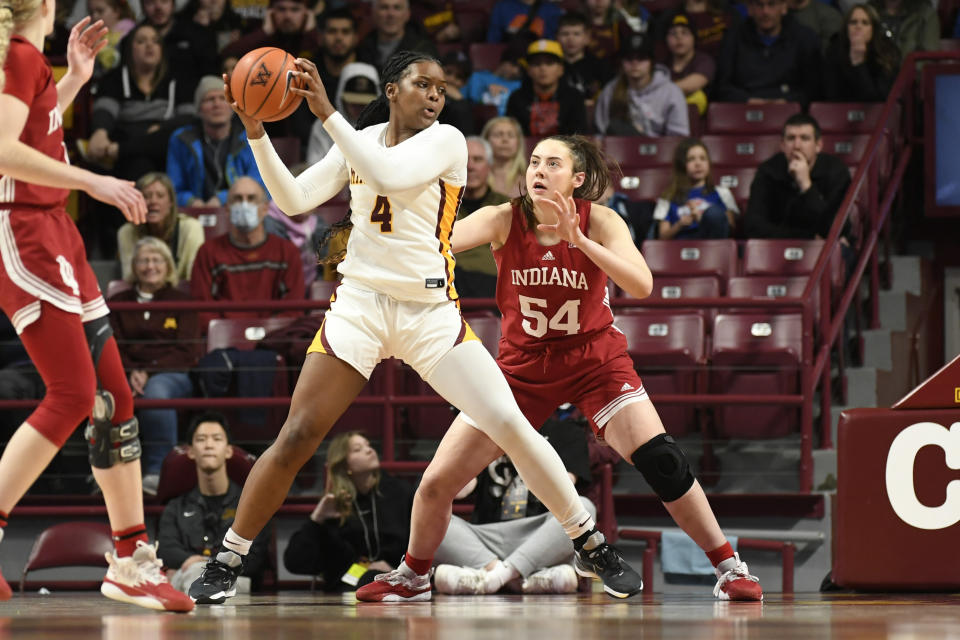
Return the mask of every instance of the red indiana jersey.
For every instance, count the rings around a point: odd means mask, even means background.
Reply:
[[[517,347],[540,347],[545,342],[556,344],[604,329],[612,324],[613,317],[608,298],[607,275],[574,245],[565,241],[549,246],[540,245],[533,230],[528,230],[523,212],[514,204],[510,231],[504,246],[493,252],[498,268],[496,300],[503,315],[502,330],[504,338]],[[589,226],[591,202],[576,198],[577,211],[580,216],[580,227],[585,235]]]
[[[62,117],[57,106],[58,96],[51,68],[45,56],[29,42],[18,35],[13,35],[4,67],[6,80],[3,92],[17,98],[29,107],[29,114],[19,140],[25,144],[58,161],[67,162],[63,140]],[[26,207],[63,208],[70,190],[34,185],[5,176],[0,179],[0,203],[11,203],[14,208]]]

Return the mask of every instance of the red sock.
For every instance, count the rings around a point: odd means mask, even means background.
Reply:
[[[432,564],[432,558],[428,559],[418,559],[413,557],[407,552],[404,559],[405,564],[418,575],[424,575],[428,573]]]
[[[6,527],[8,523],[8,515],[5,511],[0,511],[0,529],[2,529]]]
[[[147,531],[144,524],[139,524],[120,531],[113,531],[112,535],[116,551],[118,557],[125,557],[133,555],[136,548],[137,541],[141,541],[148,543]]]
[[[734,552],[729,542],[725,542],[723,545],[711,551],[705,552],[714,567],[716,567],[723,561],[734,556]]]

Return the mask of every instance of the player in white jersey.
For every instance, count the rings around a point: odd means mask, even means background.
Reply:
[[[226,534],[220,551],[188,591],[197,603],[220,603],[235,593],[235,584],[252,541],[283,501],[299,468],[313,455],[321,440],[363,387],[377,363],[390,355],[403,359],[451,404],[469,413],[480,428],[509,455],[531,489],[554,514],[579,548],[607,545],[579,499],[558,455],[523,417],[497,365],[460,315],[453,281],[454,264],[449,240],[466,180],[466,142],[459,130],[435,122],[445,103],[446,82],[439,62],[420,53],[398,52],[388,62],[382,75],[383,95],[361,114],[356,131],[331,105],[313,62],[296,60],[306,89],[299,89],[336,144],[322,160],[295,179],[276,154],[260,123],[239,112],[262,177],[278,206],[289,216],[309,211],[350,184],[353,229],[339,270],[343,276],[322,326],[309,350],[292,398],[289,414],[274,444],[257,461],[246,482],[233,526]],[[377,578],[384,600],[427,600],[431,598],[429,570],[433,558],[419,558],[408,553],[397,569]],[[610,557],[621,575],[635,574],[611,548]]]

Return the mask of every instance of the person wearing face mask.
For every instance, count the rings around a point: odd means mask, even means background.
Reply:
[[[252,178],[245,176],[237,179],[230,188],[227,199],[231,227],[226,234],[208,240],[197,253],[191,277],[191,298],[198,300],[264,300],[303,299],[305,290],[302,263],[298,249],[290,241],[266,232],[264,222],[268,208],[267,195],[262,186]],[[201,327],[206,327],[211,319],[217,317],[263,317],[274,315],[271,310],[260,311],[210,312],[200,313]],[[296,315],[301,312],[286,312],[287,315]]]

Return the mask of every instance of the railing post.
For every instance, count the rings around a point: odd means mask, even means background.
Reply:
[[[824,270],[824,282],[820,285],[820,341],[824,345],[827,359],[823,367],[821,377],[821,395],[820,442],[819,449],[832,449],[832,421],[830,412],[832,403],[832,385],[830,359],[830,354],[833,344],[827,342],[827,338],[833,318],[830,310],[832,282],[828,276],[829,270]],[[838,342],[840,351],[844,349],[843,333],[841,330]],[[832,261],[832,256],[827,259]]]
[[[812,433],[813,427],[812,414],[813,392],[815,385],[813,373],[814,358],[813,321],[813,311],[811,298],[806,298],[803,303],[802,316],[803,334],[802,339],[801,392],[803,399],[801,406],[801,455],[799,473],[800,490],[804,493],[810,493],[812,486]]]
[[[880,328],[879,317],[879,281],[878,246],[875,245],[870,257],[870,306],[871,310],[870,325],[871,330]],[[881,231],[878,227],[879,214],[877,162],[872,162],[868,168],[868,198],[870,213],[871,229]]]

